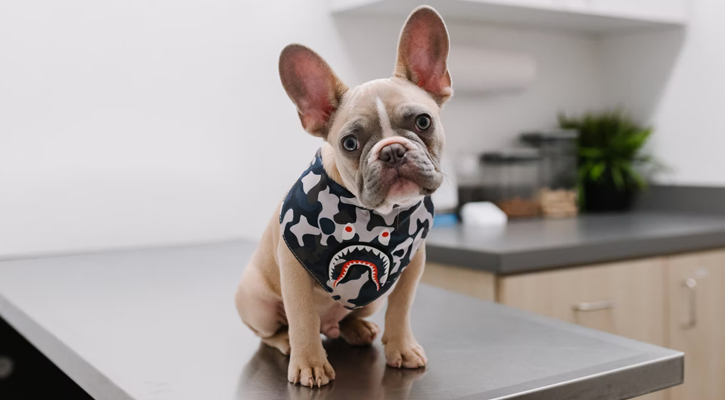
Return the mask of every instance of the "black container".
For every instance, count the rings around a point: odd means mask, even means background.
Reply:
[[[584,194],[583,205],[586,212],[613,212],[629,210],[633,204],[635,193],[631,188],[627,187],[620,190],[616,186],[610,176],[609,179],[604,179],[598,183],[586,181],[583,186]]]

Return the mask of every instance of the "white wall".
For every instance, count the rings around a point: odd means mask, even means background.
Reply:
[[[206,241],[242,237],[258,237],[279,201],[321,143],[302,132],[295,111],[278,82],[277,57],[283,46],[294,41],[307,44],[323,55],[349,85],[391,74],[396,42],[402,19],[380,20],[332,19],[322,1],[272,1],[238,2],[199,0],[45,1],[0,1],[0,258],[18,255]],[[552,126],[559,108],[577,111],[599,106],[601,91],[597,40],[585,37],[453,24],[450,28],[453,42],[532,52],[539,63],[540,78],[529,91],[500,98],[454,99],[443,113],[451,152],[507,145],[520,130]]]
[[[603,41],[605,102],[622,105],[643,120],[654,125],[656,129],[650,151],[669,167],[670,171],[659,176],[658,180],[663,183],[712,186],[725,185],[725,159],[722,155],[725,147],[725,125],[722,120],[725,108],[725,8],[723,0],[690,0],[690,22],[686,31],[656,32],[615,37]]]

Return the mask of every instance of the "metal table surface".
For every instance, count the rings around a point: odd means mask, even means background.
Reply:
[[[487,271],[498,274],[509,274],[635,258],[663,255],[721,247],[725,247],[725,216],[674,212],[638,212],[585,215],[575,218],[519,220],[498,228],[485,228],[461,226],[433,228],[426,241],[429,261]]]
[[[247,241],[207,245],[2,261],[0,265],[0,315],[95,399],[176,399],[553,399],[624,399],[679,384],[683,378],[683,354],[422,285],[419,289],[412,316],[415,334],[428,353],[429,367],[418,370],[400,370],[386,367],[380,339],[371,347],[352,347],[337,339],[324,342],[338,378],[326,388],[310,389],[286,383],[287,358],[262,344],[240,321],[233,306],[233,294],[242,270],[255,245]],[[373,318],[382,325],[382,311]]]

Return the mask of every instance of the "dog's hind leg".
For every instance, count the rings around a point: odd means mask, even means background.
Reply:
[[[273,335],[269,337],[261,338],[262,342],[271,347],[278,349],[282,354],[286,355],[290,355],[290,346],[288,328],[287,326],[283,326]]]
[[[255,334],[261,338],[264,343],[279,350],[286,355],[290,355],[290,349],[289,338],[286,319],[281,301],[277,302],[272,299],[261,297],[255,293],[255,289],[247,290],[240,285],[236,297],[236,302],[238,313],[243,321]]]
[[[340,335],[346,342],[354,346],[362,346],[371,344],[380,332],[379,327],[373,322],[365,320],[364,318],[372,315],[381,308],[386,298],[381,298],[368,305],[352,312],[343,319],[340,323]]]
[[[262,268],[269,267],[268,270],[275,271],[277,266],[264,264],[274,261],[261,259],[259,255],[265,253],[259,252],[254,255],[245,270],[235,296],[235,302],[237,310],[243,322],[266,344],[278,349],[284,354],[290,354],[289,338],[287,331],[287,319],[285,314],[281,296],[277,293],[262,272]]]

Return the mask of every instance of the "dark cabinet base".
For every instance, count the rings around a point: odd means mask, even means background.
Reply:
[[[5,321],[0,317],[0,399],[4,400],[55,399],[92,400],[90,396],[26,340]]]

